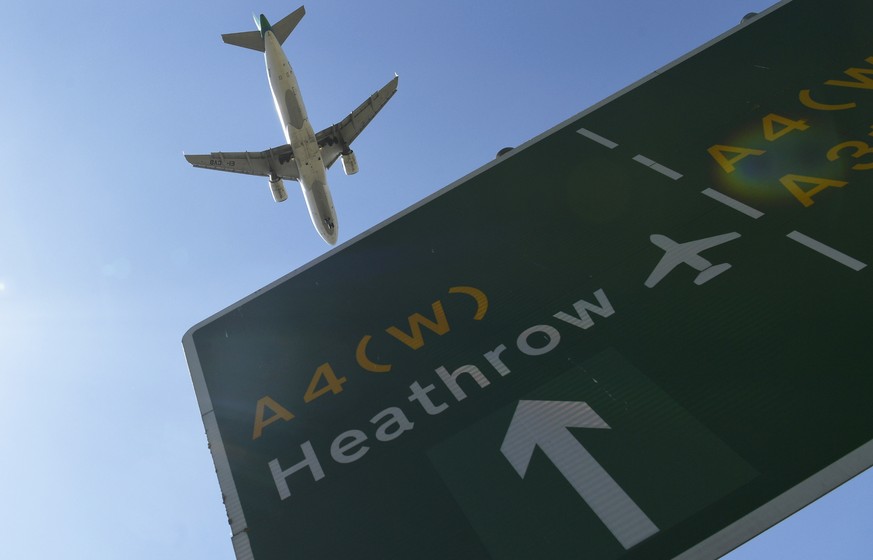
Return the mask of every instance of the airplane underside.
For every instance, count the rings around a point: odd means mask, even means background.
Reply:
[[[394,94],[398,83],[397,76],[373,94],[344,119],[316,134],[309,121],[295,75],[281,46],[305,14],[304,8],[300,7],[272,27],[263,15],[256,19],[257,31],[242,32],[222,35],[224,42],[264,53],[268,81],[287,144],[259,152],[216,152],[200,155],[185,155],[186,160],[196,167],[267,177],[273,198],[277,202],[283,202],[288,197],[283,180],[294,180],[299,182],[314,226],[322,238],[331,245],[337,241],[337,218],[325,173],[337,159],[342,159],[345,174],[350,175],[358,172],[358,164],[350,145]]]

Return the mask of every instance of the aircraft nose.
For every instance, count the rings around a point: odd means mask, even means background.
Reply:
[[[322,220],[321,227],[318,228],[321,236],[328,244],[333,245],[336,243],[338,236],[338,231],[335,223],[328,218]]]

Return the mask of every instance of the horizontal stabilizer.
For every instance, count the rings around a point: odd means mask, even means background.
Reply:
[[[272,30],[278,41],[281,45],[286,40],[305,14],[305,10],[304,6],[302,6],[272,26]]]
[[[265,50],[263,35],[267,31],[272,31],[280,44],[284,42],[301,20],[305,13],[305,8],[302,6],[293,12],[274,25],[270,25],[262,14],[259,26],[259,31],[254,31],[226,34],[222,34],[222,39],[226,43],[262,52]]]
[[[248,31],[250,32],[245,32],[226,34],[222,34],[222,38],[225,43],[251,49],[262,52],[265,50],[264,41],[259,31]]]
[[[322,149],[323,160],[326,167],[330,167],[350,145],[396,92],[399,78],[397,75],[379,90],[373,94],[344,119],[340,122],[319,132],[316,136],[319,145]]]

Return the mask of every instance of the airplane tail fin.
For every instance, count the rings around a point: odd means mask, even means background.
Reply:
[[[265,50],[263,37],[265,32],[271,30],[281,45],[286,40],[305,14],[305,8],[302,6],[284,18],[274,25],[271,25],[263,14],[254,19],[258,27],[258,31],[254,31],[226,34],[222,34],[222,39],[226,43],[262,52]]]

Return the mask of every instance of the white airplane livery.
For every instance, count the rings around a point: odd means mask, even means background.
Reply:
[[[270,188],[275,202],[284,202],[288,197],[283,180],[295,180],[299,182],[314,227],[327,243],[335,245],[338,235],[337,217],[326,178],[326,170],[338,159],[342,159],[345,174],[350,175],[358,172],[358,165],[350,144],[396,92],[398,81],[397,75],[340,122],[316,134],[308,118],[295,75],[281,46],[305,14],[303,5],[271,27],[263,13],[255,21],[259,31],[225,34],[221,37],[226,43],[264,52],[268,80],[277,112],[287,144],[260,152],[216,152],[206,155],[185,155],[186,159],[196,167],[268,177]]]

